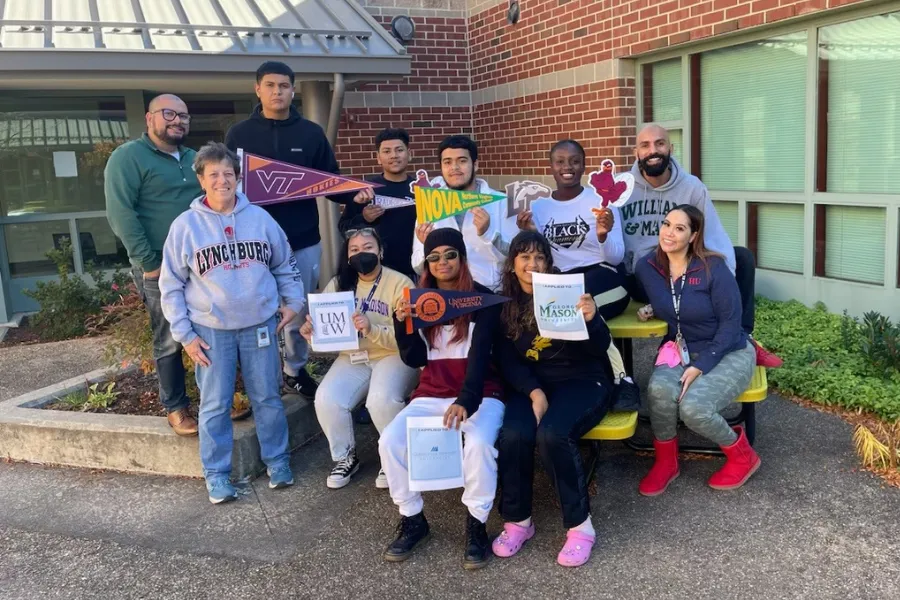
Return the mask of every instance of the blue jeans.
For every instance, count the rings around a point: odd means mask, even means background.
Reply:
[[[200,452],[204,475],[208,479],[213,476],[229,476],[232,468],[233,430],[230,415],[232,406],[237,368],[239,363],[245,388],[251,404],[263,461],[269,469],[289,464],[288,439],[288,426],[280,393],[281,379],[278,344],[275,335],[277,320],[274,316],[260,325],[238,330],[215,330],[193,322],[193,330],[211,347],[204,351],[210,362],[210,367],[196,366],[195,371],[201,399],[199,414],[199,434]],[[258,347],[257,328],[268,327],[270,344],[266,347]]]
[[[300,328],[305,321],[308,310],[306,304],[294,320],[285,326],[283,333],[285,340],[285,350],[284,371],[287,375],[296,377],[305,367],[308,360],[309,350],[307,342],[299,333]],[[314,245],[293,252],[297,268],[300,274],[305,294],[313,293],[317,289],[320,270],[321,242]]]
[[[163,315],[161,304],[161,295],[158,284],[158,279],[144,279],[141,269],[133,268],[132,275],[136,288],[149,314],[153,341],[153,356],[158,378],[160,401],[169,413],[188,407],[189,403],[185,388],[185,372],[182,360],[182,346],[172,338],[170,325]]]

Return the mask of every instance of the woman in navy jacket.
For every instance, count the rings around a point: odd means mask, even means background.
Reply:
[[[660,495],[679,474],[677,428],[679,417],[688,428],[720,445],[726,457],[726,465],[709,479],[709,485],[715,489],[733,489],[741,486],[759,467],[760,459],[748,442],[742,427],[731,428],[719,412],[738,398],[750,382],[755,368],[755,351],[741,325],[741,300],[736,282],[722,256],[704,249],[704,213],[686,204],[667,213],[660,230],[658,248],[638,262],[634,272],[649,296],[653,315],[668,322],[668,332],[660,349],[648,388],[650,413],[656,458],[651,471],[640,483],[639,492],[647,496]]]

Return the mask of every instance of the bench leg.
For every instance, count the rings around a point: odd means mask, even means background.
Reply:
[[[626,372],[626,374],[632,377],[634,376],[633,369],[633,344],[631,338],[617,338],[612,341],[618,348],[622,356],[623,362]]]
[[[743,423],[745,430],[745,434],[750,445],[752,446],[755,440],[756,426],[756,420],[755,411],[756,403],[748,403],[742,403],[742,409],[741,413],[743,417]]]
[[[587,485],[590,485],[596,474],[596,470],[599,463],[600,453],[600,441],[592,441],[588,444],[589,448],[589,452],[587,464],[584,466],[587,470]]]

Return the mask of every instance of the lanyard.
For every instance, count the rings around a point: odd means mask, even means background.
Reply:
[[[379,284],[384,271],[383,266],[371,289],[366,299],[360,305],[360,312],[365,315],[373,298]]]
[[[676,319],[677,330],[676,339],[681,339],[682,335],[680,327],[680,308],[686,276],[686,269],[681,278],[681,285],[678,294],[676,298],[674,279],[670,276],[670,287]]]

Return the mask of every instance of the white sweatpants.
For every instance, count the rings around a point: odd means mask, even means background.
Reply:
[[[346,457],[355,446],[354,426],[351,412],[364,400],[375,427],[381,433],[400,411],[404,408],[406,399],[418,383],[419,371],[405,365],[398,355],[390,355],[367,363],[351,364],[349,357],[341,353],[324,377],[317,390],[314,404],[318,420],[328,440],[333,461],[337,461]]]
[[[496,494],[497,482],[497,452],[495,445],[504,415],[504,404],[499,400],[492,398],[484,398],[478,410],[466,420],[461,429],[464,434],[463,463],[464,487],[462,502],[468,508],[471,515],[483,523],[487,521]],[[408,417],[442,416],[455,399],[419,397],[415,399],[395,417],[393,421],[383,430],[379,443],[381,463],[387,477],[391,496],[402,516],[414,516],[423,510],[422,494],[409,490],[406,421]]]

